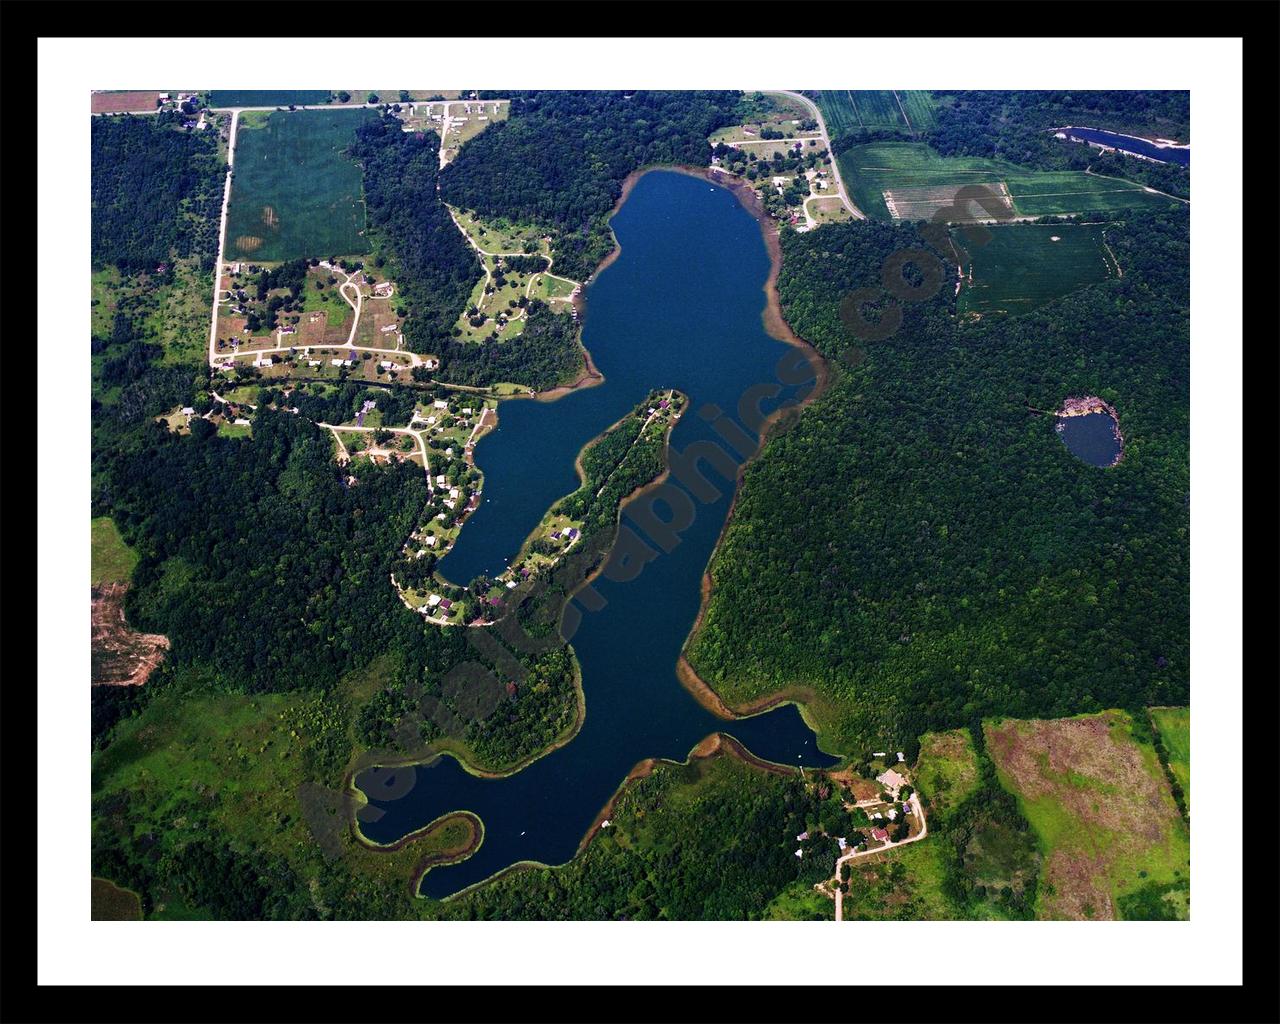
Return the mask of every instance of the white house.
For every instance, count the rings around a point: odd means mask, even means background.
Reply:
[[[433,607],[440,603],[441,599],[440,595],[432,594],[428,599],[428,606]]]
[[[446,401],[441,400],[437,400],[433,402],[433,407],[440,410],[447,409],[448,406]]]
[[[392,361],[387,360],[380,361],[380,366],[384,369],[390,369],[396,366]]]
[[[435,547],[437,543],[437,537],[434,535],[429,535],[425,538],[425,542],[428,547]]]
[[[335,367],[341,367],[345,361],[339,358],[335,358],[330,361],[331,365]]]

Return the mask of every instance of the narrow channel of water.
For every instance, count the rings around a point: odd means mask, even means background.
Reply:
[[[724,445],[696,411],[708,402],[732,412],[748,387],[776,382],[775,367],[787,346],[766,334],[761,321],[769,259],[757,222],[729,191],[690,175],[662,171],[644,174],[612,221],[622,254],[589,288],[583,338],[606,382],[551,403],[511,400],[500,405],[500,427],[477,445],[476,460],[485,475],[485,501],[472,516],[440,570],[453,581],[467,582],[479,572],[499,572],[552,503],[578,486],[573,462],[582,446],[626,413],[654,387],[675,387],[690,396],[691,408],[674,429],[671,446],[678,451],[703,438]],[[582,667],[587,716],[572,742],[507,779],[485,780],[470,775],[450,756],[429,767],[367,770],[355,780],[371,801],[361,814],[363,832],[375,841],[391,842],[451,810],[476,812],[485,823],[485,842],[474,856],[458,865],[430,870],[420,891],[440,899],[524,859],[559,865],[571,858],[592,820],[635,764],[649,756],[683,760],[700,740],[716,730],[730,733],[762,759],[811,767],[831,765],[793,705],[735,722],[723,722],[698,704],[674,675],[677,658],[699,607],[701,578],[730,507],[734,483],[707,472],[721,492],[719,500],[697,506],[696,518],[672,553],[659,556],[629,583],[597,580],[594,586],[608,604],[600,611],[585,611],[572,641]],[[383,801],[397,772],[414,772],[414,784],[406,795]]]
[[[1079,127],[1065,127],[1057,130],[1075,138],[1108,146],[1126,152],[1158,161],[1189,167],[1190,161],[1190,147],[1162,146],[1149,140],[1099,129]]]

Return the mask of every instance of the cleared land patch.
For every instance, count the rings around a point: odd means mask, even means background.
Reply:
[[[168,638],[162,635],[137,633],[125,621],[123,603],[128,583],[109,582],[91,587],[91,681],[93,685],[142,685],[160,663],[169,645]]]
[[[111,517],[100,517],[91,520],[91,581],[93,585],[127,582],[139,557],[122,539]]]
[[[978,764],[970,735],[965,728],[951,731],[927,734],[921,738],[920,753],[914,774],[929,813],[943,814],[959,805],[977,789],[979,781]]]
[[[359,123],[377,116],[376,110],[272,111],[259,128],[256,121],[242,119],[237,136],[232,192],[227,224],[227,258],[278,261],[311,256],[357,255],[368,251],[361,168],[344,153]]]
[[[1003,182],[979,180],[959,185],[917,186],[884,190],[883,196],[884,205],[894,219],[911,221],[922,220],[930,221],[942,211],[946,211],[946,219],[951,222],[962,221],[974,221],[1015,216],[1014,209],[1007,188]],[[968,190],[974,186],[983,188],[987,198],[981,203],[970,195]]]
[[[1045,862],[1037,904],[1037,916],[1056,919],[1187,918],[1189,891],[1189,836],[1152,747],[1125,712],[1114,710],[1077,718],[1027,721],[993,720],[984,724],[987,747],[1004,786],[1015,795],[1038,837]]]
[[[986,241],[979,245],[967,243],[962,232],[954,232],[954,239],[959,250],[969,255],[958,300],[958,310],[963,313],[1018,313],[1033,309],[1070,292],[1113,276],[1113,266],[1104,249],[1105,225],[1040,225],[1019,224],[993,227]]]

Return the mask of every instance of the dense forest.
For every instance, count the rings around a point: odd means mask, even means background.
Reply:
[[[96,117],[91,119],[91,253],[94,266],[114,264],[126,273],[151,270],[175,258],[202,254],[202,270],[212,270],[216,252],[218,220],[226,166],[218,157],[218,139],[216,131],[190,132],[175,124],[175,115],[163,112],[153,116]]]
[[[477,211],[481,216],[502,216],[555,230],[556,273],[584,281],[614,246],[606,218],[621,194],[621,183],[631,172],[651,164],[707,164],[711,152],[706,137],[717,128],[731,123],[739,96],[737,92],[659,91],[545,91],[483,94],[481,98],[511,98],[510,119],[494,125],[469,142],[441,175],[442,196],[451,205]]]
[[[1107,230],[1125,277],[1086,288],[1027,315],[967,323],[953,317],[947,288],[928,301],[905,303],[902,328],[884,340],[867,343],[863,361],[839,371],[831,388],[749,468],[722,546],[710,565],[714,587],[703,628],[689,648],[694,667],[731,702],[750,700],[801,681],[818,689],[836,710],[824,724],[824,747],[843,751],[867,742],[909,744],[925,730],[965,723],[978,714],[1053,717],[1117,706],[1185,702],[1189,677],[1189,460],[1188,217],[1178,211],[1134,216]],[[784,233],[780,295],[790,324],[831,358],[854,345],[840,319],[840,297],[856,287],[878,285],[880,267],[892,252],[925,244],[914,227],[864,224],[831,225],[806,234]],[[1125,456],[1112,470],[1092,468],[1069,454],[1045,414],[1070,395],[1099,395],[1119,410]]]
[[[1190,171],[1185,166],[1147,161],[1118,153],[1103,153],[1088,146],[1055,139],[1048,129],[1070,125],[1189,141],[1190,99],[1189,92],[1116,90],[1112,91],[978,91],[934,92],[939,101],[936,114],[937,124],[926,137],[930,145],[944,156],[971,156],[1003,159],[1041,170],[1091,169],[1096,173],[1133,180],[1185,198],[1190,196]]]
[[[386,115],[359,125],[349,154],[361,164],[368,221],[378,255],[387,260],[400,290],[401,303],[408,313],[403,332],[409,349],[421,353],[434,353],[451,332],[482,272],[475,253],[451,219],[449,212],[438,200],[437,187],[439,137],[431,132],[403,132],[400,119]]]

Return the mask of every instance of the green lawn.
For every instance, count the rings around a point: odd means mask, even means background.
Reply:
[[[362,254],[369,248],[365,235],[365,214],[360,167],[344,153],[361,121],[378,116],[372,109],[272,112],[263,127],[253,127],[251,121],[241,126],[237,134],[232,192],[227,225],[226,250],[228,258],[276,261],[302,257]]]
[[[139,557],[136,552],[125,544],[111,518],[101,517],[91,520],[91,584],[96,585],[113,582],[128,582]]]
[[[1035,309],[1060,296],[1113,275],[1113,261],[1103,248],[1105,225],[1041,225],[1018,224],[993,227],[988,239],[976,244],[966,240],[962,231],[952,232],[959,251],[967,251],[971,258],[965,268],[966,278],[958,299],[958,310],[963,313],[1019,313]]]

